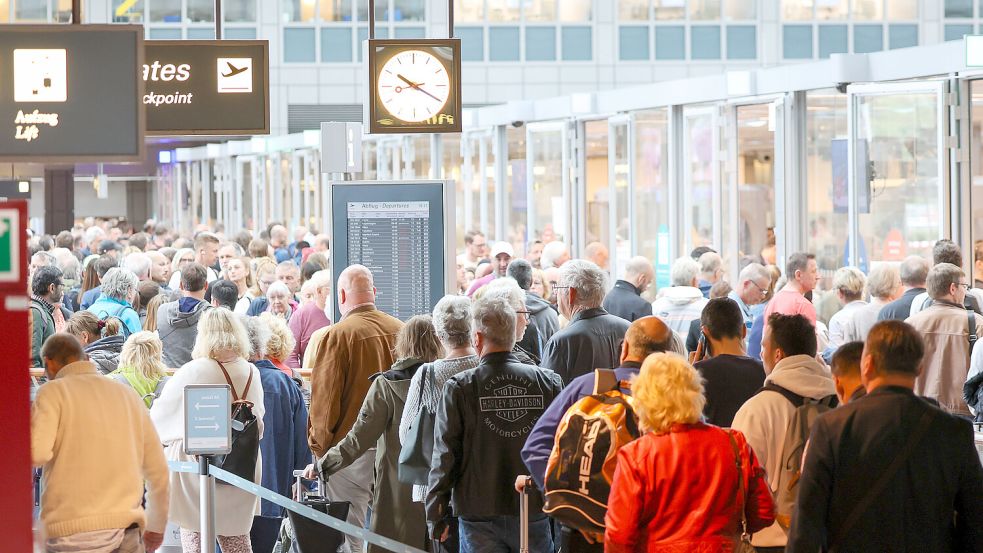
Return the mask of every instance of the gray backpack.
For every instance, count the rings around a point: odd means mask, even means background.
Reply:
[[[795,411],[787,428],[781,452],[781,464],[778,468],[778,486],[776,496],[776,519],[785,530],[789,529],[795,508],[804,451],[814,422],[818,416],[836,407],[838,402],[835,394],[818,400],[801,396],[769,381],[760,392],[772,391],[780,394],[793,404]]]

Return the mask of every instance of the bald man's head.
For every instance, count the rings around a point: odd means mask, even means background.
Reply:
[[[362,265],[353,265],[346,268],[338,278],[338,294],[339,308],[343,315],[347,313],[356,306],[375,302],[375,290],[373,276],[370,270]]]
[[[635,256],[630,259],[626,265],[625,272],[625,280],[636,286],[640,292],[644,292],[655,280],[655,274],[653,265],[648,259],[642,256]]]
[[[56,333],[49,337],[43,344],[40,351],[40,355],[45,364],[49,377],[54,377],[60,369],[66,365],[83,360],[86,358],[81,344],[75,336],[67,333]]]
[[[673,343],[673,332],[661,319],[655,316],[646,316],[633,322],[626,333],[622,353],[622,362],[627,361],[641,362],[652,353],[671,352]]]

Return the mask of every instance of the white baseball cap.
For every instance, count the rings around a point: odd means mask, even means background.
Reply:
[[[496,258],[498,254],[505,253],[510,257],[514,257],[514,249],[512,245],[508,242],[500,241],[495,243],[491,250],[490,256],[492,259]]]

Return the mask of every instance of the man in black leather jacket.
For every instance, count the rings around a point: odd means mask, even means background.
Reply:
[[[472,306],[475,346],[481,360],[476,368],[454,376],[446,383],[436,417],[434,447],[426,506],[428,524],[433,538],[443,540],[448,536],[448,517],[452,514],[459,517],[461,542],[469,549],[479,550],[489,548],[518,550],[519,521],[518,502],[513,486],[517,476],[526,473],[520,452],[533,426],[563,387],[560,378],[553,372],[520,363],[511,351],[514,343],[516,311],[501,295],[478,299]],[[530,500],[530,552],[547,553],[553,551],[548,518],[541,513],[542,499],[534,495]]]

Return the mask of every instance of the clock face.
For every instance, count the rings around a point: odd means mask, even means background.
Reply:
[[[446,67],[438,58],[429,52],[414,49],[402,51],[389,59],[378,71],[377,92],[380,102],[393,117],[406,122],[420,122],[431,118],[440,113],[446,104],[451,93],[450,81]]]

